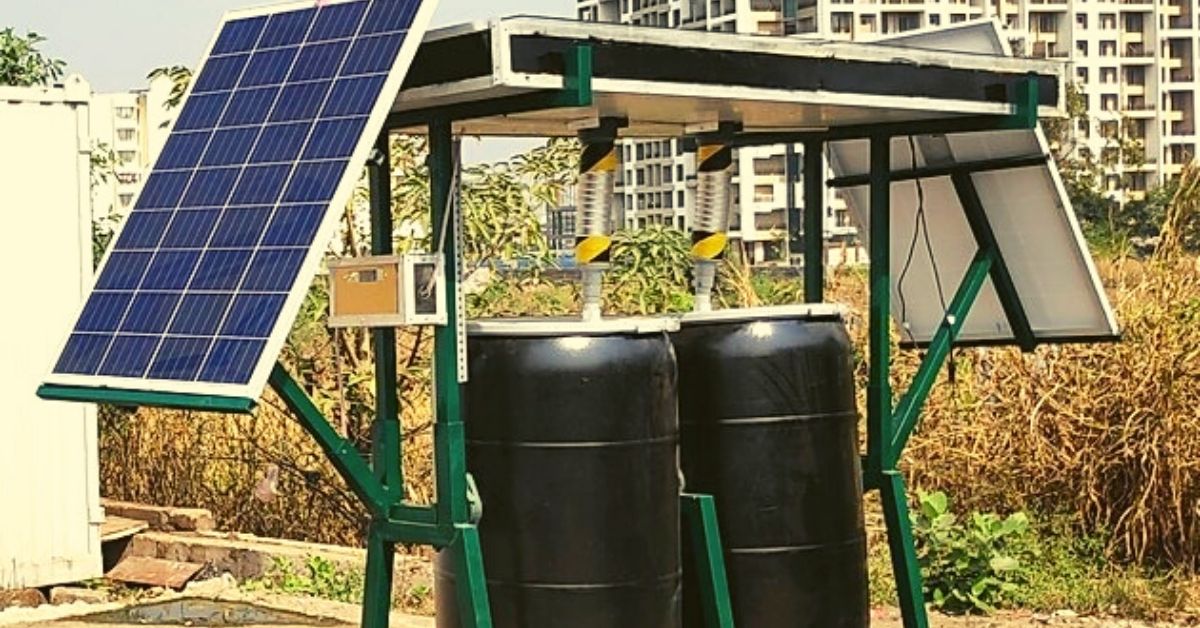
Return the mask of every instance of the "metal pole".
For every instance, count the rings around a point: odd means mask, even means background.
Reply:
[[[785,188],[789,261],[793,262],[804,254],[804,241],[802,237],[803,231],[801,212],[798,201],[795,188],[800,172],[799,157],[796,153],[794,144],[788,143],[785,148]],[[807,208],[807,186],[805,192],[805,205]]]
[[[804,239],[805,261],[805,295],[807,303],[820,303],[824,301],[825,266],[824,235],[825,190],[824,177],[823,142],[815,139],[804,142]]]
[[[397,386],[396,334],[394,328],[373,328],[371,332],[375,358],[376,415],[372,428],[372,466],[376,476],[394,501],[400,501],[404,494],[400,436],[401,426]],[[393,237],[393,220],[391,208],[391,172],[389,135],[385,130],[377,140],[373,157],[368,168],[368,176],[371,216],[371,251],[373,255],[389,255],[394,252]]]
[[[867,412],[868,441],[866,474],[869,482],[876,482],[884,469],[886,450],[891,438],[892,393],[890,383],[890,197],[890,137],[877,136],[870,139],[870,222],[869,226],[870,252],[869,283],[870,300],[869,321],[869,374]]]

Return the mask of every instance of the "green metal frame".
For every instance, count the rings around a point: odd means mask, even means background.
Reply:
[[[706,628],[734,628],[734,620],[715,502],[711,495],[685,494],[681,496],[681,513],[692,554],[696,562],[697,585],[701,599],[705,601],[703,608],[704,624]]]
[[[864,138],[870,140],[870,170],[868,175],[838,178],[828,182],[835,187],[870,185],[869,352],[869,379],[867,393],[867,450],[863,460],[865,489],[880,491],[898,597],[906,628],[929,628],[923,585],[912,531],[906,485],[897,465],[939,374],[954,347],[963,324],[986,281],[991,278],[1019,347],[1029,352],[1038,344],[971,178],[973,173],[1044,164],[1046,157],[992,160],[949,167],[928,167],[892,172],[890,158],[891,138],[923,134],[1035,128],[1037,123],[1038,84],[1032,76],[1013,97],[1014,112],[1011,116],[966,118],[924,122],[913,125],[879,125],[834,129],[824,133],[787,134],[783,141],[805,141],[806,153],[817,153],[827,141]],[[894,182],[934,176],[950,176],[969,223],[978,248],[908,389],[894,406],[891,382],[891,276],[890,259],[891,186]],[[806,298],[810,303],[824,300],[823,278],[818,284],[817,273],[806,273]],[[824,206],[820,186],[805,184],[805,206]],[[806,241],[806,264],[819,263],[823,242]],[[742,145],[779,141],[779,135],[742,137]],[[820,172],[815,166],[806,169],[806,178]]]
[[[251,413],[258,403],[255,399],[214,395],[187,394],[110,388],[100,388],[46,384],[39,387],[37,394],[41,399],[60,401],[97,403],[128,407],[148,406],[175,409],[230,413]]]

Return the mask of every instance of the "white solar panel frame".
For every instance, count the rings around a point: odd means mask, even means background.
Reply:
[[[328,244],[335,234],[340,217],[339,209],[348,205],[358,181],[354,168],[366,164],[378,137],[364,132],[351,156],[349,170],[336,190],[327,213],[297,275],[301,279],[310,278],[295,284],[276,321],[288,323],[275,325],[248,383],[234,384],[55,373],[51,363],[43,380],[46,384],[84,387],[257,399],[261,396],[311,285],[311,280],[321,268]],[[420,0],[421,4],[406,35],[398,56],[381,90],[381,95],[367,119],[366,129],[383,129],[387,117],[437,8],[439,0]],[[198,78],[210,58],[219,37],[229,22],[245,19],[313,8],[318,4],[313,0],[296,0],[289,2],[229,11],[224,15],[193,76]],[[72,320],[78,320],[115,247],[110,245],[94,275],[93,287],[89,289]],[[55,359],[64,352],[71,333],[69,329],[61,341]],[[128,218],[118,227],[110,242],[115,243],[128,223]],[[145,177],[130,206],[135,207],[149,177]],[[324,0],[325,7],[352,2],[357,0]],[[186,103],[195,85],[194,79],[185,94],[182,103]],[[167,133],[173,132],[178,115]]]

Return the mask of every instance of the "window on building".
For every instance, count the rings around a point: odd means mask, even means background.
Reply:
[[[1076,41],[1076,49],[1078,53],[1082,56],[1086,57],[1088,54],[1089,46],[1087,41]]]
[[[1089,78],[1089,72],[1088,68],[1077,68],[1076,72],[1078,81],[1084,83],[1088,82]]]
[[[1100,56],[1105,57],[1116,56],[1116,42],[1111,40],[1107,41],[1101,41],[1099,45],[1099,50]]]
[[[965,22],[967,18],[967,14],[956,14],[951,15],[950,19],[951,23],[958,23]]]
[[[839,12],[831,14],[831,32],[837,34],[850,34],[852,31],[852,14]]]
[[[755,202],[762,203],[774,203],[774,188],[770,185],[756,185],[754,189],[754,194]]]
[[[1088,28],[1088,15],[1085,13],[1076,13],[1076,22],[1078,27],[1084,29]]]
[[[132,204],[133,200],[133,194],[121,194],[118,198],[120,204],[122,208],[128,208]]]
[[[1100,82],[1104,84],[1111,84],[1117,82],[1117,71],[1115,67],[1105,67],[1100,69]]]
[[[681,208],[686,207],[686,196],[684,191],[678,191],[677,196],[677,207]]]
[[[124,141],[132,141],[136,139],[136,129],[121,129],[117,130],[117,140]]]
[[[645,171],[642,167],[636,170],[636,181],[637,185],[641,186],[645,185],[646,181]]]
[[[941,22],[940,15],[935,14],[931,14],[929,17],[929,25],[934,26],[940,25]]]
[[[115,110],[115,117],[122,119],[130,119],[134,118],[135,114],[135,109],[132,107],[116,107]]]
[[[134,162],[136,158],[136,152],[132,151],[118,151],[117,154],[118,161],[124,164],[129,164]]]
[[[1105,111],[1117,111],[1117,95],[1113,94],[1105,94],[1101,96],[1101,109]]]
[[[1116,15],[1111,13],[1106,13],[1099,16],[1100,26],[1100,30],[1116,30]]]
[[[636,159],[641,160],[645,158],[645,144],[639,142],[636,147]]]
[[[865,33],[874,33],[876,29],[876,25],[875,16],[871,15],[862,15],[860,18],[861,31]]]

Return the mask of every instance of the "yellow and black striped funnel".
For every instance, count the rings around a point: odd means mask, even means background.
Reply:
[[[703,260],[715,260],[723,257],[728,240],[727,234],[731,218],[731,168],[733,157],[732,148],[725,142],[705,141],[698,147],[697,190],[692,222],[692,253],[695,258]]]
[[[612,242],[611,231],[615,176],[619,163],[615,140],[586,143],[581,157],[578,190],[578,215],[575,254],[576,262],[581,265],[609,262]]]

